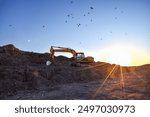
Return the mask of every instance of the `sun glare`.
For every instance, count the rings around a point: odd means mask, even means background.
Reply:
[[[150,59],[150,55],[141,49],[140,48],[136,48],[129,46],[115,45],[110,47],[109,47],[102,50],[101,51],[100,56],[99,54],[100,60],[100,61],[107,62],[113,64],[118,64],[122,66],[136,66],[146,64],[148,64]]]
[[[111,50],[108,55],[107,61],[110,63],[114,64],[118,64],[122,66],[129,66],[132,60],[132,57],[128,49],[124,47],[118,46],[114,46],[116,47],[111,47],[110,50]]]
[[[113,52],[109,55],[108,60],[109,63],[118,64],[122,66],[126,66],[130,65],[131,61],[131,55],[128,53],[124,51],[118,50],[114,50],[116,51],[111,51]]]

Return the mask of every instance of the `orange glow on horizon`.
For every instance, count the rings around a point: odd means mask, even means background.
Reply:
[[[135,48],[128,46],[114,45],[116,46],[112,46],[108,48],[103,49],[99,55],[98,55],[96,59],[99,61],[106,62],[113,64],[118,64],[122,66],[137,66],[141,65],[148,64],[150,63],[150,55],[141,49],[139,48]]]

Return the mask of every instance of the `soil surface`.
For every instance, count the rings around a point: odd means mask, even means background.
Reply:
[[[82,100],[87,99],[89,100],[94,99],[99,100],[110,99],[108,100],[133,99],[139,100],[146,99],[150,99],[150,65],[146,65],[135,67],[122,67],[118,65],[101,62],[96,62],[92,64],[83,64],[79,67],[75,67],[71,66],[72,61],[73,63],[73,58],[69,58],[62,56],[55,57],[55,59],[50,66],[46,66],[46,61],[49,60],[49,53],[43,53],[43,54],[31,52],[26,52],[18,49],[12,44],[0,47],[0,99],[13,100],[31,100],[35,99],[44,100],[51,100],[55,99],[62,100],[66,99],[73,100]]]

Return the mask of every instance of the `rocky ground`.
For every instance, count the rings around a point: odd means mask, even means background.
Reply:
[[[79,67],[74,67],[70,66],[72,59],[67,58],[63,56],[56,57],[56,58],[50,66],[46,66],[46,61],[49,60],[49,54],[47,53],[42,54],[38,53],[21,51],[12,45],[8,45],[0,47],[0,99],[47,99],[45,100],[54,99],[113,99],[150,99],[150,65],[145,65],[137,67],[121,67],[118,65],[112,65],[107,63],[99,62],[94,63],[89,65],[83,65]]]

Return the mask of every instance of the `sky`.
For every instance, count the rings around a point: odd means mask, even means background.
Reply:
[[[84,52],[86,56],[93,56],[96,61],[101,61],[112,62],[119,61],[123,58],[128,59],[130,58],[130,65],[138,65],[143,64],[150,63],[150,4],[150,0],[0,0],[0,46],[8,44],[14,44],[18,48],[22,50],[29,51],[38,52],[42,53],[49,52],[50,46],[57,46],[68,47],[80,52]],[[128,62],[125,59],[124,62]]]

